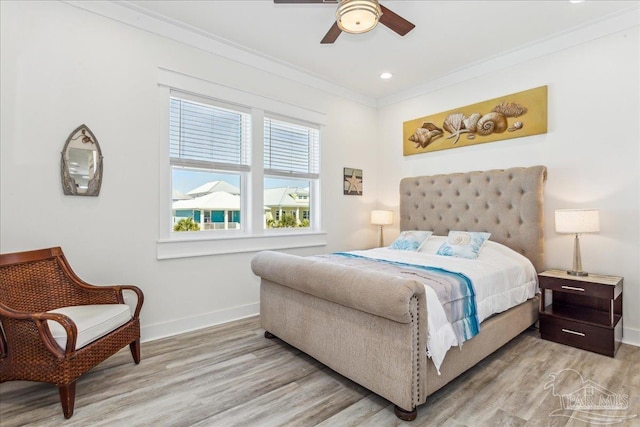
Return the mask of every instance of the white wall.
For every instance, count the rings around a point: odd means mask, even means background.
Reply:
[[[545,246],[547,267],[570,269],[573,249],[571,236],[555,234],[553,215],[555,209],[593,207],[601,210],[601,230],[599,234],[581,236],[583,269],[591,272],[624,276],[624,340],[640,346],[640,175],[639,90],[640,70],[639,66],[640,48],[638,26],[631,29],[619,32],[514,65],[483,72],[453,84],[380,109],[378,119],[379,146],[382,176],[379,187],[380,204],[398,208],[398,183],[402,177],[541,164],[548,167],[548,179],[545,189]],[[402,122],[463,106],[548,84],[548,112],[549,128],[547,134],[405,157],[402,153]]]
[[[620,32],[515,65],[501,66],[452,83],[451,78],[430,92],[376,110],[281,77],[277,72],[264,71],[134,28],[61,2],[0,2],[0,249],[2,253],[61,245],[80,277],[97,284],[134,283],[144,289],[146,300],[142,315],[144,340],[258,313],[258,282],[249,269],[252,253],[157,261],[156,254],[159,202],[158,66],[168,68],[329,114],[323,142],[322,187],[328,246],[288,251],[301,255],[374,246],[378,230],[368,224],[370,208],[397,208],[399,180],[406,176],[542,164],[550,168],[546,191],[546,249],[548,267],[570,268],[572,238],[555,234],[552,214],[556,208],[596,207],[601,210],[601,233],[582,237],[584,270],[625,276],[625,340],[640,344],[640,242],[639,55],[638,28]],[[403,158],[401,145],[403,121],[542,85],[549,85],[549,130],[547,134]],[[59,175],[60,152],[69,133],[81,123],[87,124],[97,136],[104,155],[104,181],[99,198],[63,196]],[[363,168],[365,196],[342,196],[342,167]],[[397,231],[397,223],[385,231],[388,242]]]
[[[108,19],[64,3],[48,2],[1,2],[1,92],[0,251],[4,253],[61,245],[76,272],[88,282],[97,284],[130,283],[140,286],[146,295],[142,314],[143,340],[154,338],[258,313],[258,281],[249,268],[252,253],[157,261],[156,244],[159,234],[159,133],[158,67],[164,67],[328,114],[322,147],[322,182],[324,227],[328,237],[328,246],[289,251],[300,255],[372,246],[376,240],[376,229],[368,224],[368,212],[375,207],[377,183],[373,174],[378,162],[370,141],[375,140],[375,110],[236,62]],[[83,122],[95,133],[104,155],[104,180],[99,198],[63,196],[59,175],[60,152],[69,133]],[[365,193],[363,197],[342,195],[342,167],[354,167],[364,169]]]

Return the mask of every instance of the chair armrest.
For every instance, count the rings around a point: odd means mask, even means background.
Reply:
[[[144,299],[143,292],[137,286],[131,285],[109,285],[105,286],[89,284],[76,277],[73,277],[71,282],[75,285],[82,288],[85,292],[86,300],[81,303],[86,304],[113,304],[117,303],[121,304],[125,304],[123,291],[128,290],[134,292],[137,297],[137,302],[133,317],[138,319]]]
[[[136,293],[138,301],[133,317],[138,319],[143,300],[143,293],[138,287],[131,285],[123,285],[101,286],[89,284],[83,280],[74,272],[60,248],[55,248],[55,255],[57,258],[58,264],[65,274],[71,284],[83,290],[75,296],[82,300],[80,304],[108,304],[119,303],[124,304],[124,296],[122,291],[126,289]],[[77,303],[70,303],[66,305],[77,305]]]
[[[0,315],[17,321],[31,322],[36,326],[38,334],[38,338],[46,348],[49,351],[57,358],[62,359],[71,355],[75,350],[76,342],[78,333],[76,324],[68,316],[58,313],[49,313],[45,312],[33,313],[23,312],[12,309],[0,303]],[[46,321],[49,320],[55,321],[61,324],[65,330],[67,334],[66,348],[64,350],[60,348],[53,337]],[[21,340],[26,340],[30,338],[34,339],[37,337],[20,336]],[[9,349],[2,348],[3,353]],[[3,345],[7,345],[5,341]]]
[[[131,291],[135,293],[137,297],[137,301],[135,310],[133,315],[133,319],[139,318],[140,311],[144,301],[144,295],[142,291],[137,286],[129,285],[118,285],[114,287],[118,289],[119,301],[120,303],[124,303],[124,295],[122,291],[127,290]]]

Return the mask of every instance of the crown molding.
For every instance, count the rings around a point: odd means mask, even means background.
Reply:
[[[528,44],[481,61],[470,64],[413,88],[386,97],[378,98],[377,107],[380,108],[401,102],[456,84],[484,75],[573,47],[594,40],[636,27],[640,26],[640,9],[637,5],[619,13],[608,16],[599,21],[572,29]]]
[[[458,69],[405,91],[376,99],[332,83],[311,72],[245,47],[233,42],[157,14],[151,14],[126,1],[98,1],[62,0],[65,3],[113,20],[208,52],[227,59],[277,76],[286,78],[309,87],[374,108],[380,108],[401,102],[502,69],[510,67],[569,48],[639,26],[640,22],[640,8],[637,4],[616,14],[605,16],[601,20],[562,32]]]
[[[143,11],[135,5],[126,1],[109,1],[63,0],[64,3],[95,14],[196,48],[244,65],[281,77],[291,80],[309,87],[371,107],[376,108],[376,99],[359,93],[347,88],[331,83],[319,76],[290,64],[268,56],[217,36],[157,14],[153,14],[146,10]]]

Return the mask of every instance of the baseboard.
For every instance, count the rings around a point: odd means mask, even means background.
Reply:
[[[146,342],[168,337],[208,327],[226,323],[236,320],[257,315],[260,313],[260,303],[255,303],[207,313],[201,315],[148,325],[141,326],[141,341]],[[622,342],[629,345],[640,347],[640,329],[623,328],[623,335]]]
[[[142,325],[141,330],[141,341],[146,342],[168,337],[200,329],[225,323],[260,314],[260,303],[254,303],[211,312],[195,316],[172,320],[165,322],[148,325]]]
[[[623,333],[622,342],[626,344],[632,345],[640,348],[640,330],[626,327],[623,327]]]

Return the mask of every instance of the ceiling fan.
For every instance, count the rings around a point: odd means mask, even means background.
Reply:
[[[378,21],[397,33],[401,36],[405,35],[413,29],[415,25],[395,13],[384,6],[380,5],[378,0],[273,0],[277,4],[305,4],[330,3],[339,4],[336,14],[336,21],[325,35],[321,41],[322,44],[330,44],[335,42],[341,32],[356,33],[363,33],[369,31],[375,27]]]

